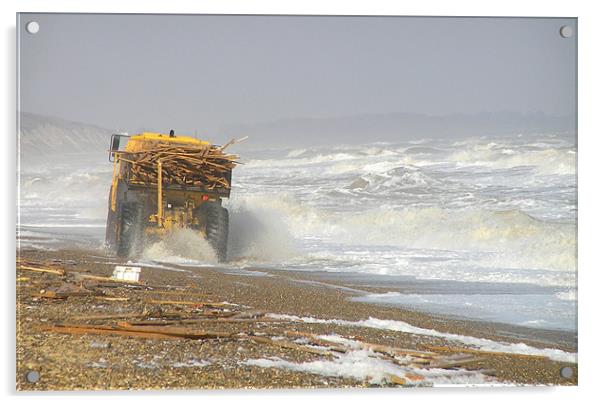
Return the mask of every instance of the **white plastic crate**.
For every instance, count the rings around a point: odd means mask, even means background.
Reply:
[[[141,271],[141,267],[127,266],[116,266],[113,273],[112,278],[122,280],[132,281],[136,282],[139,280],[139,276]]]

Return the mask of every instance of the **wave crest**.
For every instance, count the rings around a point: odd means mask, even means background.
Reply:
[[[278,220],[280,232],[284,224],[287,233],[298,239],[311,238],[320,238],[350,245],[385,245],[421,249],[439,249],[444,250],[477,251],[491,254],[483,264],[490,266],[567,271],[573,271],[576,266],[575,244],[576,240],[574,223],[556,223],[540,221],[519,210],[495,211],[480,209],[469,209],[461,211],[450,211],[435,207],[416,207],[401,209],[385,207],[357,212],[339,212],[311,207],[289,196],[284,195],[271,197],[256,196],[244,199],[248,210],[253,211],[258,208],[270,212],[270,216],[264,216],[265,220]]]

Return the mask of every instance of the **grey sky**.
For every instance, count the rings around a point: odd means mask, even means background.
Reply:
[[[543,112],[555,115],[572,114],[575,106],[576,35],[566,40],[559,35],[559,28],[567,23],[576,29],[576,19],[361,17],[189,16],[22,14],[19,30],[21,37],[21,110],[133,132],[142,128],[161,130],[176,127],[180,133],[215,131],[223,125],[269,121],[287,118],[317,118],[369,113],[405,112],[433,114],[470,113],[493,111]],[[40,22],[40,32],[33,36],[25,32],[24,25],[31,20]]]

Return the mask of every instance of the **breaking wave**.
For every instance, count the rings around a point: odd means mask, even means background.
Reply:
[[[505,144],[491,143],[479,144],[467,145],[461,150],[451,154],[448,159],[453,162],[471,165],[477,165],[500,169],[504,169],[516,167],[533,167],[537,174],[548,175],[574,175],[576,171],[576,152],[570,148],[559,148],[545,147],[545,145],[521,145],[518,147]]]
[[[546,222],[536,219],[518,210],[504,211],[491,211],[480,209],[452,211],[435,207],[395,209],[385,207],[357,212],[340,212],[312,207],[289,196],[248,196],[244,200],[245,216],[249,214],[262,217],[262,223],[254,228],[261,229],[258,233],[268,230],[264,236],[276,240],[286,240],[289,245],[290,235],[296,239],[311,238],[321,238],[349,245],[386,245],[418,249],[465,250],[495,253],[488,257],[487,265],[511,268],[524,268],[571,271],[576,267],[575,244],[575,224]],[[277,249],[278,243],[265,243]],[[275,234],[268,236],[270,230],[278,230]],[[232,228],[233,233],[239,232],[237,228]]]
[[[368,191],[369,192],[391,192],[399,189],[416,188],[421,188],[425,190],[432,187],[444,185],[444,182],[429,176],[415,167],[409,166],[402,166],[394,168],[383,173],[370,173],[359,177],[346,187],[347,189]]]

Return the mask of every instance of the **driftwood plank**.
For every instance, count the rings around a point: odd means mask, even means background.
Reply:
[[[224,317],[220,318],[191,318],[167,320],[154,320],[132,321],[128,322],[129,325],[136,326],[152,326],[156,325],[159,326],[163,325],[186,324],[215,323],[257,323],[280,322],[287,322],[285,320],[266,318],[235,318]]]
[[[215,302],[204,302],[186,301],[164,300],[160,300],[150,299],[145,302],[153,304],[176,305],[186,305],[202,307],[204,306],[211,307],[231,307],[236,306],[235,304]]]
[[[440,362],[435,362],[425,368],[434,368],[447,369],[451,368],[462,367],[482,361],[484,357],[472,357],[474,358],[455,360],[443,360]]]
[[[71,320],[84,321],[109,320],[115,319],[138,318],[145,318],[151,315],[148,313],[135,313],[129,312],[127,313],[118,313],[98,314],[94,314],[73,316],[70,318]]]
[[[405,385],[407,384],[407,380],[404,378],[400,377],[396,375],[389,375],[389,379],[391,383],[398,385]]]
[[[177,337],[159,333],[137,332],[113,329],[109,328],[87,327],[57,326],[52,326],[50,327],[46,327],[41,330],[46,331],[61,333],[86,335],[90,334],[103,335],[110,335],[132,337],[137,337],[159,339],[177,339]]]
[[[478,355],[499,356],[514,357],[518,358],[543,359],[549,359],[544,356],[534,355],[530,355],[517,353],[513,353],[497,352],[473,349],[455,347],[441,346],[436,346],[424,345],[423,348],[434,351],[450,353],[468,353]]]
[[[115,327],[80,324],[61,324],[42,328],[42,330],[62,333],[81,334],[106,334],[124,336],[131,336],[149,338],[174,338],[197,339],[220,338],[227,338],[232,336],[232,333],[213,331],[205,331],[194,329],[179,327],[136,327],[125,324]]]
[[[180,291],[169,291],[155,290],[151,290],[149,291],[145,291],[145,293],[150,294],[171,295],[180,296],[201,297],[205,297],[210,296],[213,294],[211,293],[200,293],[196,292]]]
[[[94,298],[98,300],[111,301],[129,301],[130,298],[126,297],[113,297],[101,296],[97,296]]]
[[[65,275],[65,271],[61,269],[40,268],[36,267],[20,265],[16,268],[19,270],[25,270],[34,272],[47,273],[61,276]]]
[[[118,329],[121,330],[142,333],[151,333],[162,334],[177,337],[191,339],[218,338],[227,338],[232,336],[233,334],[229,332],[213,331],[206,331],[184,327],[168,327],[159,326],[155,327],[151,326],[133,326],[126,323],[118,323]]]
[[[127,284],[139,285],[142,283],[135,281],[125,280],[119,279],[115,279],[110,277],[106,277],[91,275],[89,275],[78,273],[77,276],[84,279],[97,280],[97,281],[108,282]]]

